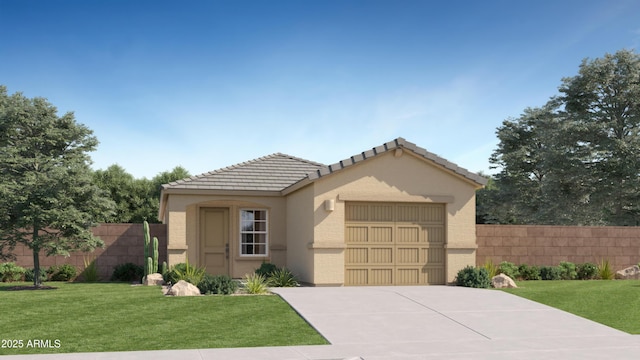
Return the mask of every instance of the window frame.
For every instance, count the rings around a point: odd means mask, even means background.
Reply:
[[[239,211],[239,257],[268,257],[269,253],[268,245],[269,245],[269,209],[251,208],[241,208]],[[255,245],[264,245],[264,254],[247,254],[243,252],[243,245],[254,245],[254,253],[255,251]],[[251,212],[254,214],[252,224],[252,231],[247,231],[243,229],[243,225],[245,222],[243,216],[245,212]],[[254,243],[243,242],[243,236],[248,234],[254,235]],[[255,220],[255,212],[264,212],[264,219]],[[255,235],[264,235],[264,242],[255,242]],[[256,230],[256,223],[260,223],[264,224],[264,230]]]

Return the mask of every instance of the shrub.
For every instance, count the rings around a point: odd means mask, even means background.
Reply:
[[[498,266],[494,265],[493,261],[490,258],[486,260],[484,265],[482,267],[486,269],[488,274],[489,278],[493,278],[495,276],[499,273],[499,269]]]
[[[247,274],[245,278],[245,288],[248,294],[262,294],[267,293],[268,290],[266,282],[266,278],[260,274],[255,273],[253,274]]]
[[[456,285],[460,286],[476,288],[489,288],[491,284],[488,272],[484,267],[478,268],[472,266],[468,266],[461,270],[457,274],[456,281]]]
[[[598,266],[598,277],[603,280],[610,280],[614,279],[615,275],[615,274],[610,265],[610,264],[609,260],[602,260]]]
[[[24,268],[19,266],[12,262],[0,264],[0,281],[5,282],[21,281],[23,278],[26,271]]]
[[[540,271],[538,267],[536,266],[529,266],[525,264],[521,264],[518,268],[520,278],[523,280],[540,280]]]
[[[567,262],[563,261],[562,263],[561,261],[559,266],[561,270],[561,278],[564,280],[573,280],[577,278],[577,269],[575,264],[570,262]]]
[[[128,263],[120,264],[114,267],[114,270],[111,277],[111,281],[132,282],[140,282],[144,274],[144,268],[140,265],[135,264],[130,262]]]
[[[69,264],[64,264],[62,265],[54,265],[50,267],[47,271],[48,276],[50,281],[68,281],[72,280],[76,277],[77,273],[77,269],[73,266]]]
[[[33,282],[34,280],[34,274],[35,270],[36,269],[32,268],[26,270],[24,276],[24,280],[28,282]],[[45,268],[41,267],[40,270],[40,278],[41,282],[46,281],[47,279],[47,272]]]
[[[539,269],[540,274],[540,278],[543,280],[560,280],[562,277],[562,270],[560,267],[556,266],[541,266]]]
[[[505,274],[507,276],[515,280],[516,279],[520,276],[520,274],[517,266],[513,263],[505,261],[502,261],[499,266],[498,269],[499,273]]]
[[[283,269],[278,269],[272,272],[267,281],[268,285],[274,287],[295,287],[299,285],[297,280],[295,276],[286,268],[281,268]]]
[[[202,294],[217,294],[228,295],[232,294],[236,291],[237,287],[237,282],[230,277],[226,275],[222,275],[214,276],[209,274],[205,274],[202,279],[197,286]]]
[[[166,283],[170,283],[174,284],[178,282],[179,281],[179,277],[178,273],[183,273],[186,269],[186,263],[178,263],[178,264],[171,266],[169,270],[165,273],[163,273],[163,278]]]
[[[278,269],[276,265],[268,262],[263,262],[259,268],[255,270],[255,274],[261,275],[265,278],[266,278],[270,277],[272,273]]]
[[[168,278],[171,283],[175,283],[181,280],[183,280],[197,286],[202,280],[205,274],[205,269],[192,265],[188,261],[185,263],[178,264],[172,268],[169,272]]]
[[[595,279],[597,276],[598,272],[598,268],[596,264],[590,263],[582,263],[584,264],[579,264],[577,267],[577,278],[581,280],[588,280]]]
[[[98,271],[95,256],[83,256],[84,267],[85,267],[82,273],[85,282],[97,282],[99,279]]]

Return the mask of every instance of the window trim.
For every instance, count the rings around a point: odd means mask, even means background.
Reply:
[[[239,208],[239,256],[242,257],[254,258],[259,257],[269,257],[269,209],[251,208]],[[265,251],[264,254],[247,254],[243,253],[243,245],[251,245],[248,243],[243,243],[243,234],[264,234],[264,243],[256,243],[259,244],[264,244]],[[243,231],[243,212],[248,211],[254,212],[259,211],[264,212],[265,217],[264,221],[260,220],[259,222],[263,222],[265,225],[265,231],[255,231],[255,226],[256,222],[255,217],[253,222],[254,226],[254,230],[250,231]],[[255,242],[252,244],[256,244]]]

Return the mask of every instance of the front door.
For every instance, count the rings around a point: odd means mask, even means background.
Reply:
[[[202,208],[200,215],[200,230],[201,242],[200,263],[204,265],[208,274],[217,275],[229,275],[229,210],[226,208]]]

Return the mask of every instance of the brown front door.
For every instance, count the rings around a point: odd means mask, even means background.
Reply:
[[[204,265],[208,274],[217,275],[229,275],[229,210],[226,208],[202,208],[200,215],[200,230],[201,242],[200,263]]]

